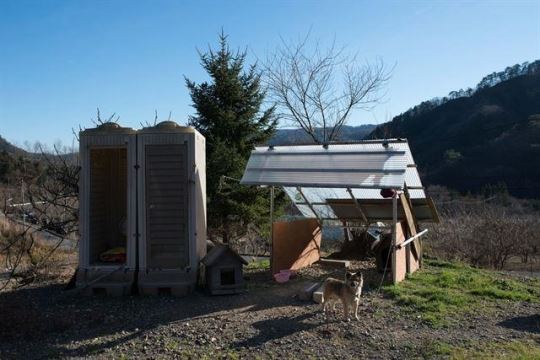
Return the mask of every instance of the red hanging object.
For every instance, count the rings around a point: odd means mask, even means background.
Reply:
[[[396,192],[394,189],[381,189],[380,194],[383,198],[391,198],[395,196]]]

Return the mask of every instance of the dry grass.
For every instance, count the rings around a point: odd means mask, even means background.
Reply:
[[[68,278],[73,272],[77,261],[76,251],[59,247],[44,238],[39,231],[23,226],[4,217],[0,217],[0,275],[0,288],[9,289],[22,286],[37,281],[41,282],[61,278]]]
[[[527,270],[540,267],[538,260],[540,253],[540,217],[538,212],[515,202],[504,203],[498,202],[478,202],[470,203],[456,202],[440,206],[441,223],[432,225],[425,241],[426,246],[425,250],[431,255],[439,258],[462,261],[477,266],[498,269]]]

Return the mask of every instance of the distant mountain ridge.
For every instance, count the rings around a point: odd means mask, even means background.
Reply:
[[[4,151],[11,154],[23,154],[27,152],[15,146],[10,143],[0,135],[0,152]]]
[[[527,62],[507,67],[504,71],[494,72],[486,76],[473,88],[462,89],[455,91],[451,91],[447,96],[434,98],[423,102],[409,109],[397,117],[417,116],[423,112],[428,111],[449,101],[465,97],[470,97],[479,91],[495,86],[501,82],[509,80],[519,76],[528,75],[532,75],[540,73],[540,60],[537,60],[531,63]]]
[[[370,134],[368,138],[403,137],[408,139],[425,184],[437,184],[463,191],[479,192],[488,185],[504,184],[512,195],[523,197],[540,199],[540,60],[530,64],[510,67],[503,72],[495,73],[483,79],[470,96],[460,96],[437,103],[425,102],[396,117],[390,122],[379,126]]]
[[[278,129],[272,139],[268,141],[268,145],[284,145],[307,144],[313,143],[312,138],[302,129],[296,128],[298,129]],[[337,141],[344,141],[362,140],[372,132],[376,127],[376,125],[367,124],[369,125],[349,126],[343,126],[338,137]],[[322,132],[322,129],[318,128],[316,132]]]

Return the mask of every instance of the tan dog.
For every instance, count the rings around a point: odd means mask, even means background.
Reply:
[[[341,299],[344,309],[344,319],[348,321],[349,319],[349,307],[355,306],[355,316],[356,320],[359,320],[358,315],[358,310],[363,284],[363,274],[347,272],[345,276],[345,281],[332,278],[325,279],[323,290],[323,296],[322,300],[323,304],[323,311],[326,315],[327,306],[330,300],[336,300]],[[334,310],[335,308],[335,302],[334,304]]]

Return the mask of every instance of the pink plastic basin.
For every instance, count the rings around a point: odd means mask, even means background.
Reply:
[[[288,282],[292,273],[291,270],[280,270],[280,272],[275,274],[274,275],[274,279],[279,283],[283,283]]]

